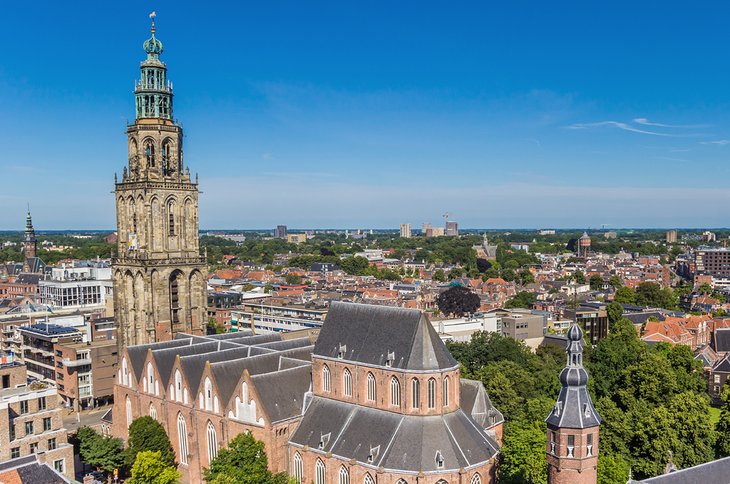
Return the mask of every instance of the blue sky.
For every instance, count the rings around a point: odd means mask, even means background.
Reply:
[[[728,227],[730,134],[730,32],[726,26],[730,5],[725,2],[512,2],[340,1],[200,2],[135,0],[122,2],[13,2],[4,4],[0,27],[0,178],[0,230],[23,229],[25,204],[29,201],[38,229],[114,228],[113,177],[126,163],[124,125],[134,117],[132,88],[144,53],[140,46],[149,35],[149,11],[157,11],[157,32],[175,89],[175,115],[186,129],[185,163],[201,177],[200,223],[202,228],[337,227],[396,227],[400,223],[440,223],[446,210],[464,227]]]

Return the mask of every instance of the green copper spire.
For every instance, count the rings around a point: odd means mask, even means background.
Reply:
[[[158,118],[172,120],[172,84],[166,79],[166,65],[159,58],[163,51],[163,44],[155,35],[156,29],[154,21],[156,15],[153,11],[149,16],[152,20],[151,31],[151,37],[143,43],[143,48],[147,54],[147,58],[141,63],[141,78],[135,84],[136,110],[136,118]]]

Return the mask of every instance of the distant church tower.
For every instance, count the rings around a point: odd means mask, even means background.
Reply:
[[[582,364],[582,349],[583,331],[575,321],[568,332],[567,365],[560,374],[562,388],[555,406],[547,418],[547,446],[548,484],[596,484],[597,475],[599,428],[601,420],[593,405],[586,387],[589,376]]]
[[[115,188],[118,241],[118,254],[113,263],[115,317],[119,330],[119,347],[172,339],[179,332],[202,334],[204,330],[207,299],[206,288],[206,263],[199,250],[198,223],[198,183],[192,181],[187,167],[183,170],[182,129],[173,119],[173,86],[166,78],[166,66],[159,57],[163,50],[163,43],[155,37],[155,27],[153,19],[150,38],[142,45],[148,57],[141,63],[141,77],[135,84],[136,120],[127,127],[128,145],[128,167],[124,168],[121,183],[115,178]]]
[[[38,248],[38,242],[35,237],[35,231],[33,228],[33,221],[30,217],[30,207],[28,207],[28,212],[25,218],[25,239],[23,239],[23,272],[30,272],[33,270],[32,263],[33,259],[35,259]]]

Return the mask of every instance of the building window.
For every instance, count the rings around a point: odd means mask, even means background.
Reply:
[[[589,457],[593,456],[593,434],[588,434],[587,437],[587,456]]]
[[[148,167],[155,167],[155,151],[154,146],[152,141],[145,141],[145,155]]]
[[[448,376],[444,378],[443,383],[443,406],[448,406],[449,404],[449,378]]]
[[[22,415],[23,414],[27,414],[28,412],[28,401],[26,400],[22,401],[20,401],[20,409],[19,413]]]
[[[187,430],[186,423],[184,417],[179,412],[177,421],[178,433],[179,445],[180,459],[180,463],[187,465],[188,463],[188,451]]]
[[[11,421],[9,425],[9,440],[11,441],[15,440],[16,436],[15,430],[15,426],[13,422]]]
[[[444,460],[442,454],[438,450],[435,457],[435,460],[437,469],[443,469],[444,467]]]
[[[205,398],[205,409],[210,412],[213,408],[212,385],[210,379],[206,377],[204,386]]]
[[[52,427],[51,418],[49,417],[43,419],[43,427],[44,431],[50,431]]]
[[[182,401],[182,381],[181,372],[178,370],[176,370],[175,375],[175,400],[179,402]]]
[[[168,203],[168,215],[169,235],[171,236],[175,235],[175,222],[174,211],[175,207],[173,202]]]
[[[317,459],[315,467],[315,484],[326,484],[326,469],[324,464],[321,459]]]
[[[366,474],[363,481],[363,484],[375,484],[375,482],[371,476],[370,474]]]
[[[65,471],[65,461],[64,459],[54,460],[54,469],[59,473],[63,474]]]
[[[412,408],[416,409],[420,407],[420,381],[416,378],[412,378]]]
[[[39,411],[47,409],[46,408],[46,399],[45,397],[42,397],[38,398],[38,407]]]
[[[479,474],[475,474],[470,481],[470,484],[481,484],[481,478]]]
[[[32,421],[29,421],[25,422],[25,434],[28,435],[32,435],[34,432],[33,423]]]
[[[432,409],[436,407],[436,379],[432,378],[428,380],[428,409]]]
[[[20,456],[20,447],[13,447],[15,448],[11,448],[11,459],[19,458]]]
[[[396,377],[392,377],[390,386],[391,398],[391,405],[396,406],[400,406],[400,386],[399,381]]]
[[[54,438],[50,438],[52,439],[48,439],[47,444],[47,449],[50,450],[54,450],[57,448],[56,439]]]
[[[339,479],[338,484],[350,484],[349,472],[348,471],[345,467],[346,466],[341,466],[339,473]]]
[[[352,381],[352,376],[348,368],[346,368],[343,373],[343,389],[344,395],[348,397],[352,397],[352,392],[353,388]]]
[[[147,387],[149,392],[152,393],[154,388],[153,373],[153,368],[151,363],[148,363],[147,371],[148,375],[148,383]]]
[[[217,457],[218,447],[217,440],[217,436],[215,428],[209,420],[207,427],[208,453],[209,463],[213,461]]]
[[[367,397],[368,401],[376,402],[376,383],[375,378],[373,374],[369,372],[367,376]]]
[[[554,455],[555,454],[556,440],[556,435],[554,431],[551,431],[550,434],[551,438],[550,445],[550,453]]]
[[[155,406],[151,402],[150,406],[149,411],[150,418],[151,417],[156,420],[157,420],[157,414]]]
[[[131,425],[133,418],[131,401],[127,395],[126,400],[126,417],[127,419],[126,422],[128,428]]]
[[[715,374],[714,377],[714,383],[720,383],[720,376],[719,374]]]
[[[574,457],[574,452],[575,436],[573,435],[568,435],[567,453],[567,457]]]
[[[30,443],[29,448],[30,455],[31,454],[35,454],[38,450],[38,444],[37,442],[35,443]]]
[[[330,392],[331,386],[331,378],[330,371],[329,367],[325,364],[322,369],[322,388],[324,392]]]
[[[294,479],[297,484],[302,484],[303,480],[303,464],[301,456],[297,451],[294,456],[294,462],[293,466],[294,472]]]

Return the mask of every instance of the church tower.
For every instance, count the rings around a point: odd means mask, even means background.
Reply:
[[[601,419],[594,407],[586,387],[589,376],[582,364],[582,349],[583,331],[575,321],[568,332],[567,365],[560,374],[562,388],[555,406],[547,418],[547,446],[548,480],[549,484],[593,484],[597,483],[598,444]]]
[[[140,65],[141,75],[135,84],[136,120],[127,127],[128,149],[128,167],[124,167],[121,182],[115,177],[115,189],[118,244],[118,252],[113,264],[115,318],[118,326],[120,347],[171,339],[178,333],[202,334],[204,330],[207,298],[206,291],[206,263],[199,250],[198,223],[198,180],[192,181],[187,167],[183,168],[183,130],[173,119],[173,87],[167,76],[166,64],[159,59],[164,49],[162,42],[155,37],[154,13],[152,22],[151,37],[142,45],[148,57]]]
[[[28,209],[26,219],[25,237],[23,244],[23,254],[25,259],[31,259],[36,257],[37,251],[37,241],[32,223],[31,213],[29,207]]]

